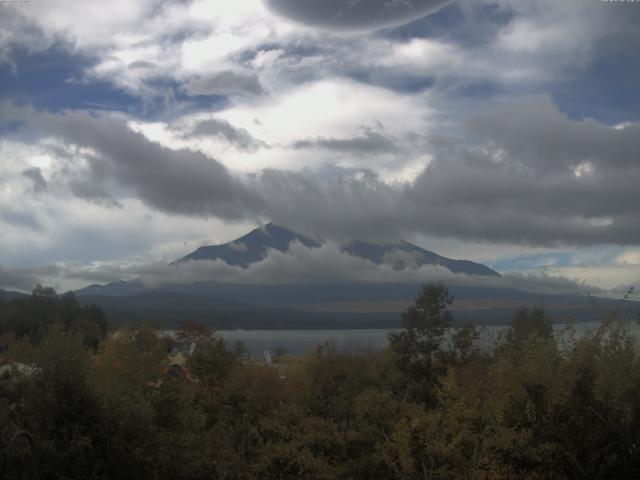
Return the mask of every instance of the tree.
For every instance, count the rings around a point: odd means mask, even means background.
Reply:
[[[91,478],[91,472],[101,464],[92,439],[104,428],[100,398],[89,381],[93,374],[93,364],[90,352],[85,348],[81,334],[65,331],[60,324],[51,326],[48,333],[30,353],[29,358],[17,359],[35,364],[35,372],[27,379],[21,401],[15,406],[24,428],[33,434],[36,442],[41,466],[40,472],[43,478]]]
[[[72,293],[58,295],[53,288],[38,285],[33,291],[30,297],[13,299],[0,311],[0,334],[12,333],[17,338],[28,338],[33,343],[37,343],[46,335],[53,325],[60,325],[64,331],[81,334],[85,345],[95,349],[100,341],[105,338],[107,330],[106,318],[100,308],[94,305],[81,305]]]
[[[546,318],[544,311],[541,307],[535,307],[530,310],[526,308],[521,308],[515,312],[510,328],[507,330],[506,339],[512,345],[517,346],[521,344],[530,337],[535,335],[542,339],[550,339],[553,333],[551,321]]]
[[[467,363],[473,356],[479,354],[475,343],[480,338],[480,332],[472,323],[465,323],[464,325],[457,327],[451,337],[451,354],[452,360],[458,363]]]
[[[176,332],[176,340],[183,343],[189,344],[194,343],[198,344],[208,342],[212,337],[213,333],[209,327],[196,321],[188,320],[184,320]]]
[[[402,315],[404,329],[397,333],[393,332],[388,334],[391,348],[395,354],[397,366],[404,373],[405,379],[404,389],[411,398],[429,405],[435,403],[434,388],[438,382],[438,377],[442,375],[445,370],[442,360],[442,352],[441,345],[446,328],[450,325],[452,317],[448,309],[453,301],[446,286],[436,283],[428,283],[423,285],[421,293]]]
[[[234,351],[229,350],[223,338],[218,336],[213,336],[210,341],[199,346],[195,353],[188,361],[188,367],[201,381],[207,385],[219,385],[222,381],[229,373],[234,366],[238,364],[238,356]]]

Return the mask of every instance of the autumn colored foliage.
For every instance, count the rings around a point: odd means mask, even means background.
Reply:
[[[21,373],[14,369],[0,380],[0,438],[7,439],[18,429],[28,430],[34,439],[41,478],[90,479],[448,479],[637,478],[640,472],[640,351],[620,308],[593,330],[578,336],[571,324],[554,332],[541,309],[518,310],[510,327],[491,339],[471,325],[453,328],[448,308],[452,301],[444,286],[429,284],[403,316],[404,330],[390,335],[390,346],[382,352],[342,353],[326,344],[298,359],[284,355],[271,368],[248,358],[206,328],[188,322],[180,335],[199,346],[184,365],[190,376],[167,375],[167,358],[173,342],[161,337],[148,325],[106,336],[99,315],[76,305],[77,313],[50,315],[43,324],[18,329],[8,311],[19,307],[1,306],[0,324],[6,341],[5,362],[34,367]],[[33,298],[34,308],[56,309],[70,300],[47,293],[49,299]]]

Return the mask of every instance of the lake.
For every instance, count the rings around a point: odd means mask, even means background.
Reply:
[[[352,352],[384,349],[388,344],[386,333],[395,329],[327,329],[323,330],[221,330],[217,332],[231,345],[238,341],[242,342],[252,357],[261,356],[266,349],[273,352],[277,349],[282,349],[291,355],[300,355],[312,350],[317,346],[326,343],[333,344],[338,351],[348,351]],[[489,326],[481,328],[481,344],[488,345],[493,337],[505,329],[505,326]],[[599,321],[575,324],[576,333],[580,334],[587,330],[592,330],[600,326]],[[636,337],[640,332],[640,327],[635,322],[630,326]],[[565,324],[554,324],[554,328],[558,333],[564,328]]]

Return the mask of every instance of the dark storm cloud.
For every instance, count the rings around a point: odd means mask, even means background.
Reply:
[[[550,172],[561,172],[588,161],[599,167],[607,169],[628,168],[638,164],[638,147],[640,143],[640,124],[629,125],[625,128],[614,129],[588,118],[581,121],[575,121],[560,113],[547,96],[537,96],[507,104],[476,116],[469,126],[480,140],[490,138],[495,147],[517,154],[519,161],[527,164],[536,165],[539,170]]]
[[[260,95],[266,93],[257,75],[251,72],[238,72],[229,70],[220,72],[204,77],[193,78],[184,85],[183,89],[186,94],[191,96],[230,95]]]
[[[640,9],[637,2],[603,2],[588,5],[578,4],[581,9],[581,14],[591,12],[593,19],[585,30],[594,32],[591,42],[591,53],[588,59],[579,63],[572,75],[558,75],[550,89],[554,99],[562,109],[577,118],[590,116],[608,123],[640,120],[640,100],[638,86],[640,82],[640,63],[638,59],[637,47],[640,42]],[[593,28],[593,24],[599,22],[606,27]]]
[[[334,235],[361,235],[366,238],[388,232],[395,237],[417,232],[477,240],[551,246],[558,244],[582,245],[611,243],[634,245],[640,244],[640,220],[639,201],[640,167],[636,160],[640,145],[640,126],[636,124],[617,129],[590,120],[576,121],[567,118],[545,97],[535,97],[491,110],[474,119],[460,137],[432,138],[428,153],[433,154],[433,161],[413,183],[389,185],[371,172],[365,175],[338,175],[320,180],[311,174],[276,171],[265,172],[260,179],[264,195],[272,206],[274,220],[311,231],[316,230]],[[296,197],[295,203],[288,200],[289,194]]]
[[[266,170],[253,178],[252,188],[264,198],[269,217],[275,222],[321,238],[325,236],[341,240],[345,240],[349,238],[390,239],[408,231],[406,227],[415,209],[408,198],[409,185],[388,185],[373,172],[366,170],[354,171],[334,168],[324,175],[309,171],[295,172],[279,170]]]
[[[172,213],[238,219],[268,219],[300,231],[328,238],[396,239],[414,232],[484,241],[542,245],[569,244],[574,245],[615,244],[640,245],[640,221],[639,200],[640,168],[634,160],[634,152],[640,151],[639,125],[616,129],[588,120],[577,122],[569,119],[543,96],[492,109],[473,120],[460,137],[432,138],[428,145],[433,161],[413,182],[387,183],[373,171],[335,168],[323,171],[266,170],[242,179],[231,174],[222,164],[196,152],[167,149],[132,130],[120,120],[70,112],[60,116],[30,111],[21,115],[32,125],[71,144],[92,149],[97,155],[89,161],[88,180],[94,179],[95,188],[107,188],[110,182],[130,189],[151,207]]]
[[[452,0],[265,0],[266,5],[277,13],[291,19],[312,26],[340,30],[356,30],[375,29],[404,24],[435,12],[447,4]]]
[[[0,206],[0,224],[3,223],[31,230],[34,232],[42,232],[44,228],[41,222],[32,212],[27,212],[20,210],[13,206],[8,205]]]
[[[319,148],[342,153],[363,154],[376,154],[397,153],[402,149],[394,139],[380,132],[375,131],[371,129],[366,129],[361,135],[350,138],[333,138],[319,137],[297,141],[292,144],[293,148],[298,149],[304,149]]]
[[[214,138],[221,139],[232,145],[239,150],[249,152],[254,152],[263,147],[267,147],[265,143],[253,137],[247,130],[235,127],[225,120],[213,118],[196,123],[190,132],[184,135],[187,137],[195,137]]]
[[[640,195],[636,186],[640,180],[640,170],[634,159],[640,146],[640,126],[636,124],[622,129],[616,129],[588,120],[578,122],[568,119],[545,97],[535,97],[503,106],[481,115],[471,122],[470,130],[476,134],[474,146],[446,142],[436,149],[435,162],[417,180],[411,193],[416,203],[428,205],[430,225],[436,230],[448,230],[450,235],[460,235],[495,241],[505,240],[541,245],[563,242],[574,244],[612,243],[633,244],[640,242],[640,231],[636,227],[640,218],[637,206]]]
[[[96,204],[111,207],[121,208],[122,204],[115,199],[113,197],[109,191],[103,186],[101,181],[92,172],[88,175],[69,179],[68,183],[70,191],[77,197]]]
[[[28,291],[35,287],[35,285],[39,282],[37,277],[30,273],[21,271],[10,270],[0,265],[0,289],[6,289],[4,290],[14,289]]]
[[[32,181],[34,193],[40,193],[44,192],[47,188],[47,183],[42,174],[41,169],[36,167],[26,169],[22,172],[23,176],[27,177]]]
[[[92,116],[86,113],[66,112],[63,116],[21,109],[13,113],[44,135],[57,137],[68,144],[93,150],[95,154],[87,157],[88,171],[84,172],[84,190],[92,187],[85,182],[93,181],[95,190],[100,191],[108,186],[107,181],[115,182],[121,186],[133,190],[137,196],[151,207],[171,213],[204,215],[225,218],[243,218],[250,206],[258,200],[222,164],[200,153],[184,150],[172,150],[149,140],[141,134],[129,128],[124,121],[108,117]]]

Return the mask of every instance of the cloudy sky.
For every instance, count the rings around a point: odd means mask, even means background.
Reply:
[[[608,289],[640,280],[640,56],[640,3],[593,0],[180,0],[96,1],[32,0],[0,4],[0,288],[28,289],[38,279],[66,289],[171,262],[201,245],[228,241],[269,220],[337,243],[352,238],[386,241],[405,238],[446,256],[480,261],[502,272],[564,277]]]

